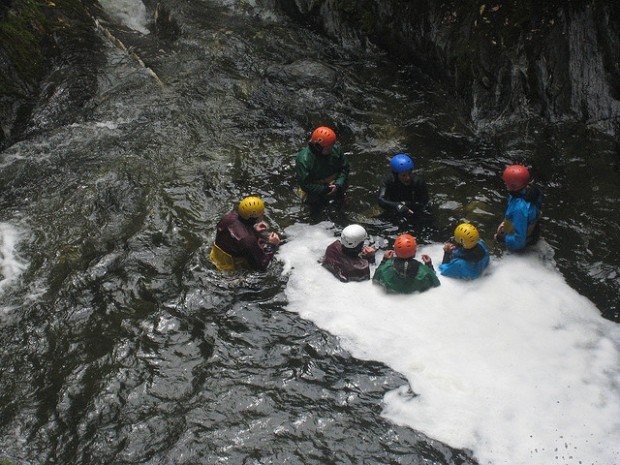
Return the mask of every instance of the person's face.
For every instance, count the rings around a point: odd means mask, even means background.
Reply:
[[[398,173],[398,180],[402,183],[406,185],[410,185],[412,180],[412,172],[410,171],[405,171],[407,172]]]
[[[329,155],[331,153],[332,149],[333,146],[324,146],[326,147],[322,147],[321,154],[324,155]]]

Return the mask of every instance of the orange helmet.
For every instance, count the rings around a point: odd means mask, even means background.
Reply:
[[[318,145],[324,148],[331,148],[335,144],[336,140],[336,134],[330,127],[322,126],[317,128],[312,132],[311,137],[309,143],[314,145]]]
[[[402,234],[398,236],[394,244],[394,250],[397,257],[405,259],[414,257],[416,253],[417,247],[416,238],[409,234]]]
[[[530,179],[530,175],[529,171],[525,166],[518,164],[514,164],[505,168],[503,173],[502,178],[506,186],[509,191],[514,192],[518,191],[526,187]]]

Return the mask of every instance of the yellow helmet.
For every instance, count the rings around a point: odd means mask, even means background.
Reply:
[[[478,242],[479,238],[479,233],[475,226],[471,224],[467,223],[462,223],[455,228],[454,233],[454,238],[456,242],[460,244],[466,249],[470,249],[475,247]]]
[[[263,200],[259,197],[255,196],[250,196],[245,198],[240,202],[238,206],[238,210],[239,216],[244,219],[257,218],[263,215],[265,209],[265,205]]]

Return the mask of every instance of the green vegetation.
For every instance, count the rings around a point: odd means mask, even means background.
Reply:
[[[14,0],[11,6],[0,19],[0,56],[5,58],[4,62],[9,64],[6,69],[0,69],[0,95],[27,97],[32,92],[32,88],[36,86],[45,71],[46,59],[53,50],[55,40],[60,36],[71,34],[75,27],[83,24],[84,8],[79,0],[59,0],[57,5],[53,0]]]

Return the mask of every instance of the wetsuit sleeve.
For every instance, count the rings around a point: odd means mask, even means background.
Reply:
[[[325,195],[329,190],[327,186],[310,182],[310,168],[308,160],[303,151],[302,151],[297,155],[296,162],[296,174],[299,185],[303,191],[309,194],[316,195]]]
[[[528,207],[526,202],[521,202],[515,209],[510,220],[514,229],[510,234],[506,234],[505,239],[505,244],[508,249],[514,251],[523,249],[526,245],[528,222]]]
[[[269,246],[261,247],[255,237],[247,236],[240,242],[244,251],[244,256],[253,267],[264,271],[268,266],[274,255],[277,248],[275,246],[271,247]]]
[[[439,266],[439,270],[442,275],[448,277],[458,278],[462,278],[466,279],[471,277],[468,269],[467,264],[463,259],[457,258],[447,263],[443,263]]]
[[[350,170],[350,166],[349,162],[347,158],[343,152],[342,149],[338,148],[339,152],[340,166],[340,173],[336,179],[335,184],[342,188],[347,184],[349,174]]]
[[[423,179],[418,177],[414,189],[415,189],[414,204],[414,211],[423,210],[429,202],[429,198],[428,187],[426,183]]]
[[[392,201],[387,198],[387,193],[388,187],[390,180],[388,176],[383,178],[380,186],[378,196],[378,202],[381,208],[387,210],[391,210],[397,212],[400,202]]]
[[[323,261],[322,265],[328,270],[336,277],[342,282],[348,282],[348,278],[344,275],[343,271],[341,268],[330,261]]]

